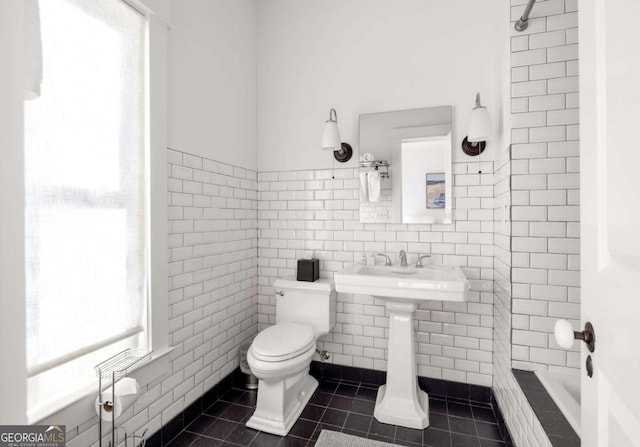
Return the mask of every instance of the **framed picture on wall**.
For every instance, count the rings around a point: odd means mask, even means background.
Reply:
[[[426,208],[430,209],[439,208],[445,208],[446,199],[445,190],[445,173],[426,173]]]

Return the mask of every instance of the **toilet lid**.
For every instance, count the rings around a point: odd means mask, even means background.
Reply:
[[[306,325],[286,322],[282,322],[268,328],[260,332],[254,340],[251,346],[252,353],[258,360],[275,362],[286,360],[297,356],[308,350],[311,346],[315,344],[315,339],[312,328]]]

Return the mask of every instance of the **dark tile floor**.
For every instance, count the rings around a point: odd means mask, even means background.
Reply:
[[[252,414],[256,398],[256,392],[233,388],[213,404],[170,443],[169,447],[313,447],[322,428],[411,447],[505,447],[492,407],[488,404],[442,396],[430,395],[430,427],[424,430],[418,430],[380,423],[372,417],[377,387],[361,383],[330,379],[322,381],[299,419],[285,438],[247,428],[244,424]]]

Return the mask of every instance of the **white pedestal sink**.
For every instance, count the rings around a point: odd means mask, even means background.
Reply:
[[[418,388],[413,322],[413,314],[419,302],[427,300],[454,301],[464,301],[469,287],[468,282],[459,267],[443,266],[429,266],[421,269],[394,267],[370,267],[361,265],[354,266],[334,276],[336,290],[340,292],[371,295],[384,300],[390,315],[387,372],[387,383],[379,388],[373,416],[380,422],[424,430],[429,424],[428,394]]]

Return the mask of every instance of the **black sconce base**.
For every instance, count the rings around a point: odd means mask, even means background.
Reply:
[[[349,143],[341,142],[341,149],[334,151],[334,157],[338,162],[343,163],[348,161],[352,158],[353,152],[352,147]]]
[[[477,156],[484,151],[487,143],[483,141],[474,143],[469,142],[466,136],[462,143],[462,149],[465,154],[471,156]]]

